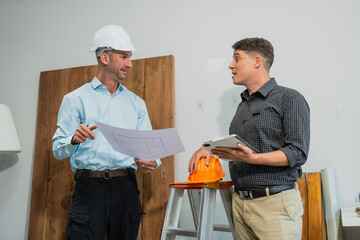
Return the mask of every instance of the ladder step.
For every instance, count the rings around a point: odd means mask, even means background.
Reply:
[[[176,235],[186,236],[191,237],[197,237],[198,234],[196,230],[188,229],[178,228],[174,228],[168,227],[167,232],[167,234]]]
[[[167,232],[168,234],[186,236],[193,237],[197,237],[197,231],[192,229],[174,228],[169,227]],[[214,224],[214,231],[229,232],[231,232],[231,230],[229,225],[219,224]]]
[[[214,224],[214,231],[230,232],[232,232],[231,229],[229,225],[219,224]]]

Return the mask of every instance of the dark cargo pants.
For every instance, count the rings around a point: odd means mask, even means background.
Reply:
[[[138,233],[139,226],[142,213],[139,197],[139,193],[137,185],[135,172],[131,169],[128,176],[121,176],[110,179],[100,178],[93,178],[81,177],[81,179],[76,179],[76,184],[73,193],[72,204],[67,225],[66,234],[68,240],[105,240],[107,235],[108,240],[136,240]]]

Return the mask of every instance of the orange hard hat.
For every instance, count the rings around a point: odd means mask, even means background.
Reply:
[[[202,157],[199,161],[197,165],[197,171],[190,174],[188,178],[188,182],[191,183],[201,183],[206,182],[204,183],[210,182],[214,182],[219,180],[225,176],[225,172],[224,172],[220,163],[219,159],[214,156],[211,156],[209,166],[206,166],[206,157]]]

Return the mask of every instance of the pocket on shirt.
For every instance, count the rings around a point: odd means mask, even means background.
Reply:
[[[271,107],[264,107],[266,108],[258,109],[254,109],[252,113],[252,117],[248,122],[248,129],[251,129],[251,131],[258,131],[262,133],[264,133],[268,136],[279,136],[281,135],[282,125],[282,121],[281,116],[277,110],[275,108]]]
[[[257,112],[256,110],[253,114],[253,117],[257,117],[261,119],[273,119],[271,120],[277,119],[281,119],[281,117],[279,113],[275,108],[271,107],[266,107]]]

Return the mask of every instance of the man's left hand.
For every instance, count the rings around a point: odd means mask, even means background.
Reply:
[[[134,160],[136,164],[138,169],[139,169],[144,173],[150,173],[154,171],[157,165],[156,161],[149,161],[143,160],[136,158]]]

